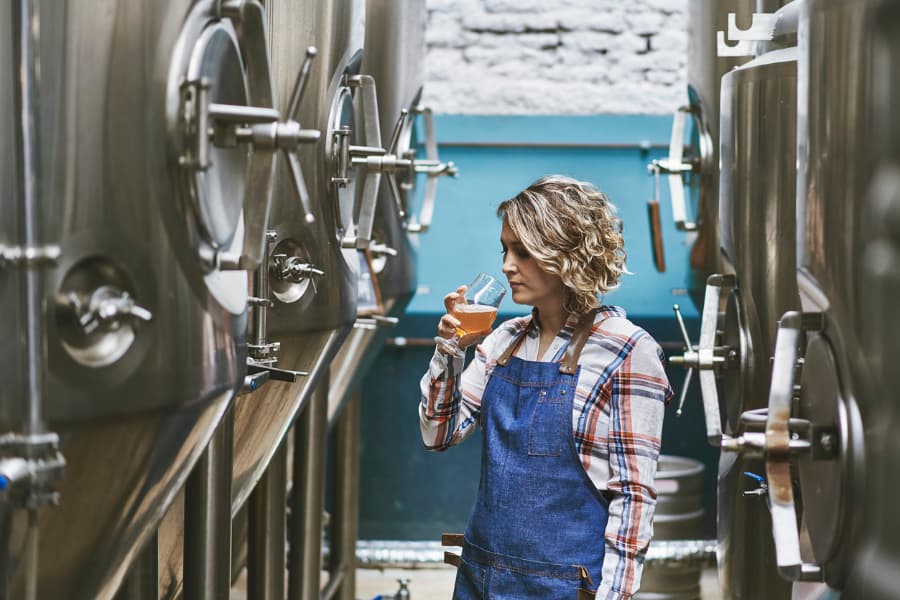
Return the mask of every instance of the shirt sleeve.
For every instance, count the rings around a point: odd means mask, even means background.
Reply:
[[[596,600],[627,600],[639,590],[644,559],[653,531],[652,525],[657,495],[654,482],[660,450],[665,406],[673,394],[664,370],[662,352],[652,338],[642,337],[604,386],[610,405],[610,419],[608,445],[610,474],[608,484],[610,498],[605,536],[605,551],[601,584],[596,595]]]
[[[463,372],[464,359],[449,357],[436,349],[427,371],[420,381],[420,396],[419,413],[420,429],[424,445],[429,450],[443,451],[467,438],[475,430],[480,418],[481,399],[487,379],[487,357],[495,337],[494,333],[476,346],[474,358]]]

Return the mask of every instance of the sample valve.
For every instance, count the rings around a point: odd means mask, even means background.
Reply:
[[[253,296],[248,300],[255,310],[251,322],[250,341],[248,345],[247,372],[242,390],[243,394],[252,392],[269,380],[295,382],[298,377],[308,375],[307,372],[276,368],[278,360],[277,354],[280,349],[280,343],[267,341],[267,313],[272,304],[269,277],[271,269],[280,274],[285,269],[290,272],[290,267],[274,268],[270,267],[269,260],[272,245],[277,239],[277,234],[273,231],[267,231],[265,237],[263,264],[254,272],[253,285]],[[271,258],[278,264],[279,257],[282,263],[287,262],[284,255],[279,254]]]
[[[324,272],[297,256],[288,256],[284,254],[277,254],[272,257],[274,264],[273,269],[281,280],[299,283],[305,280],[309,280],[315,288],[315,278],[324,276]]]
[[[106,331],[117,330],[124,321],[139,322],[148,322],[152,320],[152,312],[138,305],[128,292],[107,285],[95,289],[85,301],[77,295],[71,292],[68,298],[82,328],[85,334],[90,334],[101,328]]]

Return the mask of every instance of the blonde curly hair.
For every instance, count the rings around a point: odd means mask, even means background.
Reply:
[[[625,266],[626,257],[621,220],[616,215],[616,209],[605,194],[589,183],[558,175],[540,178],[513,198],[504,201],[498,206],[497,215],[507,221],[510,228],[542,269],[560,277],[568,292],[564,308],[571,313],[582,314],[598,306],[597,296],[617,287],[621,275],[628,272]]]

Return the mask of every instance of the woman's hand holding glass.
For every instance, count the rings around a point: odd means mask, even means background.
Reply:
[[[506,292],[505,288],[493,277],[482,273],[468,286],[460,286],[456,291],[444,296],[444,302],[447,313],[441,317],[438,327],[439,336],[435,338],[439,350],[445,354],[462,358],[465,354],[465,348],[482,339],[489,333],[496,316],[499,305]]]

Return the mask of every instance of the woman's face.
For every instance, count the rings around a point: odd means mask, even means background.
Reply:
[[[508,280],[514,302],[535,307],[544,312],[556,311],[562,308],[566,294],[566,289],[559,276],[544,271],[523,245],[504,219],[501,234],[501,244],[503,252],[503,272]]]

